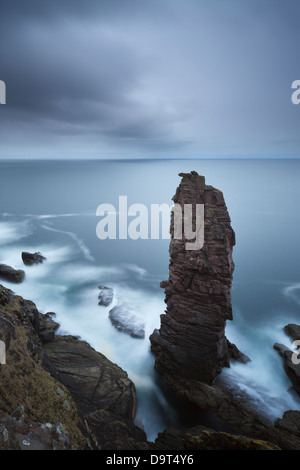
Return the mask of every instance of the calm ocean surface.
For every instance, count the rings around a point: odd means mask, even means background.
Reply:
[[[240,392],[249,394],[252,404],[272,419],[280,418],[284,410],[300,408],[299,402],[288,390],[291,385],[284,372],[281,359],[272,346],[276,342],[291,344],[281,329],[288,323],[300,323],[300,160],[176,160],[170,161],[154,160],[150,161],[56,161],[0,162],[0,262],[26,271],[26,280],[20,285],[4,284],[18,294],[34,301],[41,312],[55,311],[61,327],[59,332],[78,335],[127,371],[137,388],[138,407],[136,423],[144,427],[150,441],[168,425],[188,424],[189,419],[187,410],[175,409],[174,401],[162,389],[153,367],[153,358],[149,350],[149,334],[160,325],[160,314],[164,312],[164,291],[159,287],[160,281],[168,278],[169,240],[164,239],[154,240],[101,240],[96,237],[96,226],[100,219],[96,214],[97,207],[104,203],[113,204],[118,212],[119,196],[127,196],[129,205],[136,203],[144,204],[150,210],[151,203],[172,205],[172,198],[180,181],[179,173],[195,170],[206,177],[206,183],[216,187],[223,192],[237,240],[233,255],[235,266],[232,297],[234,320],[227,325],[227,337],[253,360],[248,365],[235,365],[221,373],[224,379],[230,379]],[[98,306],[99,284],[113,287],[115,294],[114,304],[124,304],[145,321],[146,335],[144,340],[133,338],[116,330],[108,318],[109,307]],[[21,259],[21,251],[39,251],[48,258],[41,266],[24,267]]]

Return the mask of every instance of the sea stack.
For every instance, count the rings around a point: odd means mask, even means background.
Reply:
[[[198,204],[204,205],[204,243],[201,249],[187,251],[185,238],[179,239],[174,238],[174,215],[172,214],[170,231],[171,235],[170,248],[169,280],[161,282],[161,287],[165,289],[166,313],[161,315],[160,329],[154,331],[150,337],[151,349],[155,356],[155,369],[164,376],[167,382],[171,384],[179,380],[196,380],[211,385],[224,366],[229,366],[229,359],[233,345],[228,342],[225,335],[226,320],[232,320],[231,290],[234,265],[232,257],[232,251],[235,244],[235,236],[222,192],[205,183],[205,178],[194,171],[190,173],[180,173],[181,181],[173,198],[174,204],[180,204],[183,210],[185,204],[192,204],[193,209]],[[195,208],[193,214],[193,225],[195,228]]]

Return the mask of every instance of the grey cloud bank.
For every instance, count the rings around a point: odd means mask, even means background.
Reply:
[[[291,83],[298,78],[299,67],[295,55],[295,48],[300,39],[298,23],[300,4],[295,0],[264,0],[161,1],[113,0],[108,1],[50,0],[12,0],[1,5],[0,30],[0,75],[7,87],[7,105],[0,108],[0,158],[191,158],[214,157],[300,157],[300,117],[299,108],[291,103]]]

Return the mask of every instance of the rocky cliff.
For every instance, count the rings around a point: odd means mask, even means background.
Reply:
[[[273,449],[274,445],[264,441],[254,441],[250,438],[221,433],[201,426],[186,430],[168,429],[159,434],[155,443],[147,441],[145,433],[133,423],[133,418],[135,414],[136,398],[134,385],[123,370],[85,342],[73,336],[58,334],[59,324],[54,321],[53,313],[41,314],[33,302],[16,295],[0,284],[0,339],[5,345],[6,356],[0,355],[0,450],[128,450],[217,449],[222,448],[237,449],[262,448]],[[219,398],[224,402],[224,395]]]
[[[160,284],[165,290],[166,313],[161,315],[160,329],[154,331],[150,337],[151,349],[155,356],[155,368],[164,378],[166,382],[180,397],[195,406],[195,410],[208,411],[228,425],[238,437],[211,430],[204,430],[201,426],[185,431],[170,429],[159,435],[155,445],[167,448],[204,449],[247,449],[262,448],[299,449],[300,445],[299,416],[300,412],[296,410],[286,411],[282,417],[273,423],[253,409],[245,396],[243,397],[230,386],[226,385],[218,374],[224,366],[230,366],[230,359],[245,362],[251,360],[226,339],[225,332],[226,321],[232,319],[231,288],[234,265],[232,258],[232,250],[235,243],[235,235],[232,228],[223,195],[219,190],[205,184],[205,179],[194,172],[178,174],[182,178],[173,200],[178,204],[204,205],[204,243],[201,249],[192,251],[186,250],[186,238],[178,239],[174,236],[174,217],[171,218],[171,229],[169,279]]]
[[[15,294],[0,284],[0,340],[5,346],[5,355],[1,354],[0,377],[0,449],[50,450],[115,449],[144,449],[146,442],[145,433],[134,425],[133,420],[135,415],[136,401],[135,386],[123,370],[89,345],[76,337],[56,334],[60,325],[53,320],[53,314],[41,314],[34,303]]]
[[[155,356],[155,369],[162,374],[175,379],[178,374],[187,378],[199,380],[211,385],[223,366],[228,366],[230,354],[234,347],[229,346],[225,334],[226,321],[232,319],[231,293],[232,278],[234,267],[232,256],[232,250],[235,243],[235,234],[231,226],[230,219],[222,192],[206,184],[204,177],[193,172],[188,174],[179,174],[182,178],[173,200],[183,208],[190,203],[195,210],[196,205],[204,205],[204,246],[200,249],[186,250],[187,239],[183,236],[181,240],[174,237],[174,215],[171,221],[171,229],[169,279],[160,284],[165,290],[166,313],[161,315],[161,327],[150,336],[152,350]],[[195,212],[193,218],[193,226],[196,227]]]

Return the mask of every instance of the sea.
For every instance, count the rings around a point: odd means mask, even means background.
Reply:
[[[25,280],[18,285],[0,281],[17,294],[33,301],[41,313],[54,312],[60,326],[58,333],[78,336],[126,371],[137,389],[137,405],[136,424],[145,430],[148,439],[152,441],[168,426],[182,427],[200,423],[210,425],[214,418],[204,413],[197,413],[175,397],[154,370],[154,358],[150,350],[149,335],[160,326],[160,315],[165,312],[164,292],[159,283],[168,278],[169,258],[169,238],[160,233],[155,238],[151,232],[151,208],[158,204],[172,205],[172,198],[181,179],[178,173],[195,171],[206,177],[206,182],[223,192],[236,238],[233,256],[235,266],[232,289],[233,320],[226,323],[226,337],[252,360],[246,364],[235,363],[222,371],[220,378],[231,385],[237,395],[246,396],[252,406],[273,422],[289,409],[300,409],[300,404],[283,369],[282,359],[274,348],[274,343],[281,343],[292,349],[292,341],[282,330],[287,323],[300,323],[300,160],[248,159],[154,160],[4,160],[0,161],[0,262],[25,271]],[[143,227],[144,238],[122,236],[115,230],[115,236],[99,237],[99,206],[106,205],[119,226],[121,211],[119,205],[121,195],[130,208],[142,207],[149,211],[148,226]],[[145,324],[145,338],[137,338],[117,329],[110,320],[109,311],[116,305],[123,306]],[[41,264],[25,267],[20,255],[24,251],[42,253],[47,259]],[[111,306],[98,305],[99,286],[111,287],[115,293]],[[128,225],[135,218],[127,214]],[[224,423],[216,421],[221,430]]]

